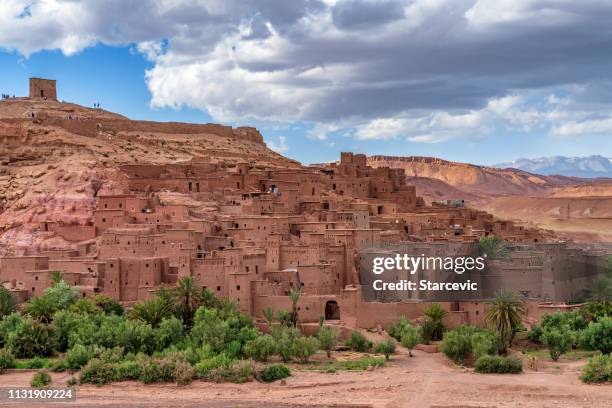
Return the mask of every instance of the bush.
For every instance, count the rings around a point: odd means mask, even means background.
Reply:
[[[23,362],[23,368],[26,369],[39,369],[44,368],[47,364],[47,360],[43,358],[39,357],[34,357]]]
[[[9,334],[6,344],[18,358],[26,358],[38,356],[48,356],[54,353],[57,348],[57,340],[53,327],[31,319],[25,319],[17,326],[13,332]]]
[[[480,331],[472,335],[471,340],[471,347],[475,360],[485,355],[495,355],[497,351],[498,347],[498,343],[496,334],[492,332],[487,330],[488,331]]]
[[[185,332],[183,324],[181,320],[173,316],[168,318],[163,319],[159,325],[154,331],[155,343],[155,349],[159,351],[167,348],[172,345],[177,344],[183,341],[185,337]]]
[[[326,326],[322,326],[319,330],[317,334],[317,338],[320,344],[320,348],[326,352],[328,358],[330,358],[332,350],[334,350],[337,344],[338,338],[337,332],[333,328]]]
[[[395,353],[396,346],[394,342],[390,340],[387,340],[377,343],[373,350],[377,353],[384,354],[386,360],[389,360],[390,355],[394,353]]]
[[[554,361],[558,360],[560,356],[570,350],[575,340],[573,332],[569,328],[568,326],[560,326],[562,327],[544,329],[541,336],[542,341],[549,349],[549,354]]]
[[[272,335],[275,340],[275,346],[277,354],[282,358],[283,362],[288,362],[293,356],[293,344],[295,340],[301,336],[301,332],[297,329],[292,327],[281,326],[273,327]]]
[[[41,388],[46,386],[50,384],[52,380],[51,377],[48,372],[44,371],[45,370],[41,370],[36,372],[32,378],[30,383],[32,387],[37,388]]]
[[[17,299],[11,291],[7,289],[0,285],[0,319],[16,311],[18,303]]]
[[[422,341],[421,327],[416,326],[410,326],[403,330],[403,334],[400,340],[401,345],[409,350],[413,350],[411,349]]]
[[[66,385],[69,387],[72,387],[76,385],[77,385],[78,381],[77,381],[76,377],[72,376],[66,381]]]
[[[196,370],[196,375],[201,379],[211,381],[215,381],[217,377],[218,370],[228,368],[233,364],[234,360],[226,355],[222,353],[203,360],[196,364],[195,368]]]
[[[373,343],[360,333],[353,331],[350,335],[348,339],[346,340],[345,345],[355,351],[360,352],[365,352],[369,351],[372,347]]]
[[[428,341],[433,341],[442,340],[445,329],[443,322],[443,318],[449,313],[438,303],[433,303],[431,306],[424,310],[423,314],[427,317],[425,322],[428,326],[427,331],[427,335],[429,336]]]
[[[141,362],[134,360],[126,360],[121,362],[113,364],[114,376],[113,381],[120,381],[139,380],[141,373]]]
[[[274,364],[276,365],[271,365],[265,368],[259,373],[258,377],[261,381],[266,382],[271,382],[288,377],[292,374],[289,368],[282,364]]]
[[[41,297],[45,297],[49,299],[50,302],[56,310],[65,310],[77,301],[78,297],[78,288],[70,285],[63,280],[46,289]]]
[[[429,344],[433,339],[434,341],[435,332],[438,331],[438,327],[435,323],[428,319],[426,319],[423,323],[421,327],[422,338],[424,343],[425,344]]]
[[[120,303],[113,298],[109,296],[103,295],[97,295],[94,297],[94,301],[97,307],[101,308],[106,314],[114,314],[120,316],[124,314],[124,310]]]
[[[269,356],[275,354],[276,350],[276,344],[273,337],[271,335],[266,334],[260,336],[253,340],[248,341],[245,345],[244,350],[247,356],[261,362],[266,362]]]
[[[64,357],[64,366],[66,369],[77,370],[86,365],[88,361],[92,358],[93,354],[91,348],[78,344],[72,348],[68,351]]]
[[[475,371],[479,373],[499,373],[497,374],[512,373],[514,374],[522,372],[522,362],[518,358],[511,356],[509,357],[485,355],[476,360]]]
[[[15,368],[16,364],[16,360],[14,356],[9,350],[5,349],[0,349],[0,373],[2,373],[5,369],[14,368]]]
[[[472,343],[471,339],[474,332],[474,329],[469,326],[463,326],[445,333],[441,345],[441,351],[454,362],[457,364],[463,364],[465,360],[472,354]]]
[[[385,363],[385,359],[381,357],[365,356],[358,360],[352,360],[338,361],[334,362],[332,367],[336,369],[354,371],[362,371],[366,370],[370,367],[382,367]]]
[[[23,322],[24,318],[18,313],[12,313],[5,316],[0,320],[0,345],[5,345],[8,339],[9,334],[15,331],[16,327]]]
[[[306,363],[312,355],[314,355],[319,348],[319,341],[314,337],[308,337],[304,336],[298,338],[294,340],[292,347],[292,353],[301,363]]]
[[[527,335],[527,339],[531,342],[536,343],[541,343],[542,328],[540,325],[534,324],[531,328]]]
[[[403,315],[396,323],[390,326],[387,330],[388,334],[392,337],[399,341],[407,332],[412,326],[409,321]]]
[[[586,383],[595,383],[612,382],[612,355],[607,355],[596,355],[589,359],[588,363],[584,366],[582,371],[581,380]]]
[[[582,347],[592,350],[599,350],[604,354],[608,354],[612,353],[612,317],[602,317],[596,322],[590,322],[586,329],[582,331],[580,338],[580,343]]]
[[[94,358],[87,363],[82,369],[80,373],[80,384],[89,383],[98,385],[102,385],[110,383],[116,380],[116,370],[113,363],[104,362],[100,359]]]
[[[178,385],[187,385],[191,383],[196,374],[195,369],[192,365],[187,362],[178,362],[175,367],[174,374],[174,378]]]

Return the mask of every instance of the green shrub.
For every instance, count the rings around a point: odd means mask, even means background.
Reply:
[[[388,328],[387,331],[390,336],[394,338],[398,341],[403,337],[412,326],[409,320],[402,315],[399,320]]]
[[[0,349],[0,373],[2,373],[5,369],[14,368],[15,368],[16,364],[16,360],[14,356],[9,350],[5,349]]]
[[[472,331],[465,329],[458,328],[456,329],[445,333],[441,345],[441,351],[454,362],[457,364],[463,364],[465,360],[471,355],[472,351],[472,341],[471,343]]]
[[[138,380],[141,375],[141,369],[142,363],[138,361],[134,360],[127,360],[117,363],[113,363],[112,365],[114,372],[114,381],[121,381]]]
[[[531,330],[529,331],[527,335],[527,339],[531,342],[540,344],[541,342],[542,328],[540,325],[535,324],[531,326]]]
[[[423,341],[422,338],[421,328],[418,326],[412,326],[412,325],[404,329],[403,334],[400,340],[401,345],[409,350],[411,355],[412,348],[418,344]]]
[[[337,344],[338,339],[338,335],[336,331],[332,328],[327,326],[322,326],[317,333],[317,339],[319,340],[320,348],[326,352],[328,358],[330,359],[332,350],[334,350]]]
[[[422,337],[424,344],[428,344],[432,341],[436,339],[434,339],[435,333],[439,330],[437,324],[428,319],[426,319],[422,324],[421,329]]]
[[[314,337],[308,337],[304,336],[298,338],[294,340],[292,347],[292,352],[293,356],[297,358],[300,362],[304,363],[308,361],[311,356],[314,355],[319,348],[320,345],[318,340]]]
[[[245,354],[249,357],[262,362],[266,362],[269,356],[275,354],[276,350],[276,344],[273,337],[271,335],[265,334],[266,335],[261,335],[255,339],[251,340],[246,343],[244,348]]]
[[[38,369],[45,368],[47,364],[47,360],[43,358],[39,357],[34,357],[27,360],[22,363],[22,367],[25,369]]]
[[[522,362],[517,358],[512,356],[508,357],[484,355],[477,360],[475,364],[475,371],[479,373],[496,373],[500,374],[509,373],[522,373]]]
[[[220,354],[201,360],[195,367],[196,371],[196,375],[201,379],[211,381],[216,381],[217,375],[217,370],[224,369],[230,367],[235,360],[231,358],[224,354]]]
[[[596,322],[590,322],[586,329],[581,332],[580,339],[580,343],[582,347],[592,350],[599,350],[604,354],[608,354],[612,353],[612,317],[602,317]]]
[[[296,338],[301,337],[301,333],[298,328],[283,326],[277,326],[272,328],[272,335],[275,341],[275,346],[277,354],[280,356],[283,362],[289,362],[293,356],[293,344]]]
[[[26,358],[38,356],[48,356],[54,353],[57,348],[57,339],[53,327],[31,319],[25,319],[17,326],[13,332],[8,335],[6,345],[18,358]]]
[[[98,307],[97,307],[93,300],[89,298],[82,298],[78,300],[67,309],[70,311],[82,315],[100,313],[103,311]]]
[[[102,385],[110,383],[116,380],[116,370],[113,363],[104,362],[100,359],[94,358],[87,363],[82,369],[80,373],[80,384],[89,383],[97,385]]]
[[[601,354],[592,357],[584,367],[582,371],[581,380],[586,383],[595,383],[612,382],[612,354]]]
[[[548,347],[550,356],[554,361],[558,360],[560,356],[570,350],[575,340],[574,337],[574,332],[570,330],[568,326],[562,326],[558,328],[548,328],[543,330],[541,337],[543,343]]]
[[[89,347],[78,344],[72,348],[68,351],[64,357],[64,365],[66,369],[77,370],[86,364],[93,356],[93,352]]]
[[[355,351],[360,352],[365,352],[369,351],[372,347],[373,343],[360,333],[353,331],[350,335],[348,339],[346,340],[345,345]]]
[[[242,383],[251,380],[255,375],[255,367],[253,362],[249,360],[227,360],[227,356],[226,359],[218,360],[214,362],[215,367],[211,367],[213,362],[207,362],[207,364],[202,364],[202,362],[196,365],[196,370],[198,377],[208,381],[219,382],[225,382]]]
[[[178,362],[175,367],[174,374],[174,378],[178,385],[187,385],[191,383],[196,374],[195,368],[192,365],[185,361],[181,362]]]
[[[66,385],[69,387],[72,387],[76,385],[77,385],[78,381],[77,381],[76,377],[72,376],[66,381]]]
[[[8,339],[9,334],[15,331],[16,327],[22,323],[24,319],[19,313],[12,313],[5,316],[0,320],[0,345],[5,345]]]
[[[124,310],[120,303],[113,298],[109,296],[103,295],[97,295],[94,297],[94,301],[97,307],[101,308],[106,314],[114,314],[120,316],[124,314]]]
[[[7,289],[0,285],[0,319],[4,318],[3,317],[11,314],[17,310],[18,301],[14,294],[8,289]]]
[[[70,285],[63,280],[45,289],[43,294],[41,297],[47,298],[55,310],[66,310],[78,300],[78,288]]]
[[[40,388],[45,387],[50,384],[52,380],[51,377],[47,371],[43,370],[38,370],[34,375],[31,380],[30,385],[35,388]]]
[[[333,363],[333,367],[340,370],[357,371],[362,371],[366,370],[370,367],[382,367],[385,363],[385,359],[382,357],[365,356],[357,360],[351,360],[337,361]]]
[[[161,350],[166,349],[172,345],[177,344],[183,341],[186,335],[182,321],[173,316],[168,318],[164,318],[159,325],[154,331],[155,343],[155,350]]]
[[[480,331],[473,334],[471,338],[471,347],[475,360],[485,355],[495,355],[497,351],[498,345],[498,340],[496,334],[490,331],[486,330],[487,331]]]
[[[389,340],[385,340],[380,342],[375,345],[374,350],[377,353],[384,354],[386,360],[389,360],[391,354],[395,353],[396,347],[395,343],[393,341]]]
[[[258,376],[259,379],[264,382],[271,382],[288,377],[292,374],[289,368],[282,364],[276,364],[268,366],[261,370]]]

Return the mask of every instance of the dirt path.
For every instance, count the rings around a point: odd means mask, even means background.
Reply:
[[[519,375],[481,375],[453,366],[440,354],[431,354],[415,351],[413,359],[403,354],[394,357],[387,367],[373,371],[357,372],[320,373],[294,370],[294,375],[283,385],[279,382],[264,384],[253,382],[245,384],[212,384],[198,381],[187,387],[181,387],[171,384],[144,385],[136,382],[127,382],[98,387],[89,385],[77,387],[78,403],[58,404],[46,404],[55,407],[171,407],[175,408],[210,407],[290,407],[313,406],[392,408],[399,407],[460,408],[493,407],[609,408],[612,404],[612,385],[584,385],[579,379],[580,362],[563,362],[543,367],[541,372],[529,372]],[[12,372],[0,376],[1,387],[28,387],[32,372]],[[53,373],[54,386],[62,387],[70,375],[63,373]],[[8,404],[1,402],[2,407],[40,407],[44,404]]]

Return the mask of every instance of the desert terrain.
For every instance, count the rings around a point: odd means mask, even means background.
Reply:
[[[585,360],[573,361],[562,357],[558,363],[542,362],[537,372],[530,370],[518,375],[476,374],[470,369],[455,366],[440,353],[430,354],[415,350],[411,359],[403,349],[384,367],[370,371],[325,373],[305,370],[298,364],[292,364],[293,375],[283,382],[279,381],[269,384],[254,382],[242,384],[196,382],[183,387],[172,384],[145,385],[135,382],[124,382],[98,387],[90,385],[77,386],[77,403],[53,404],[55,406],[104,407],[256,407],[365,407],[382,408],[407,407],[456,408],[479,407],[506,407],[603,408],[612,405],[612,395],[609,385],[589,385],[579,382],[579,371]],[[28,387],[32,373],[29,369],[2,374],[2,387]],[[70,373],[51,373],[53,378],[52,387],[63,387]],[[25,406],[20,403],[8,404],[4,407]],[[44,405],[31,403],[31,408]]]
[[[528,226],[552,230],[562,237],[581,242],[612,242],[612,179],[590,179],[562,176],[544,176],[510,168],[504,169],[453,162],[435,158],[421,157],[401,157],[373,156],[368,158],[368,164],[374,167],[386,166],[404,169],[408,178],[408,183],[416,186],[417,194],[423,197],[429,202],[451,199],[465,199],[470,206],[490,212],[499,218],[513,220]]]

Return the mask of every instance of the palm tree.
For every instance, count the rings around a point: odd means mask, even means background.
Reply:
[[[59,283],[64,280],[64,277],[61,271],[52,271],[50,275],[50,278],[53,286]]]
[[[41,322],[46,323],[52,322],[53,315],[57,310],[56,306],[49,296],[44,295],[32,299],[27,303],[25,309],[27,314],[29,314],[33,318]]]
[[[5,316],[10,314],[16,311],[17,306],[18,302],[16,298],[11,291],[1,286],[0,287],[0,320]]]
[[[208,288],[203,288],[200,296],[201,300],[201,305],[206,307],[207,308],[218,308],[219,306],[219,301],[215,295],[214,295],[213,291]]]
[[[173,290],[174,304],[176,308],[182,316],[184,324],[188,327],[192,326],[195,313],[197,309],[201,304],[202,299],[201,296],[201,289],[198,288],[192,276],[186,276],[179,279],[177,286]]]
[[[170,305],[163,299],[157,297],[152,299],[142,301],[135,304],[129,313],[129,317],[133,319],[141,320],[149,324],[154,328],[158,326],[163,319],[172,316],[172,310]]]
[[[500,237],[494,236],[490,236],[481,238],[478,244],[480,254],[492,260],[504,260],[508,259],[509,254],[508,249]]]
[[[428,340],[441,340],[443,336],[445,329],[443,322],[444,317],[447,315],[448,311],[441,306],[441,305],[437,303],[433,303],[431,306],[424,310],[423,314],[427,317],[425,324],[428,328],[428,333],[429,337]]]
[[[498,350],[500,354],[506,354],[507,348],[511,345],[515,332],[521,324],[521,316],[524,312],[524,306],[522,302],[516,298],[512,292],[503,290],[489,303],[489,307],[486,312],[485,319],[487,325],[498,333]]]
[[[274,310],[270,307],[267,308],[262,311],[262,312],[270,328],[271,328],[272,324],[274,320]]]
[[[292,305],[292,310],[291,314],[292,320],[294,326],[297,326],[298,317],[297,304],[299,300],[301,295],[301,291],[298,289],[291,289],[288,295],[291,301]]]

